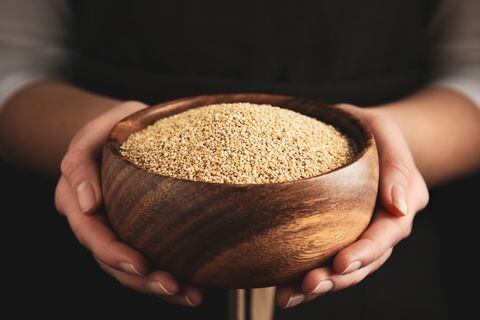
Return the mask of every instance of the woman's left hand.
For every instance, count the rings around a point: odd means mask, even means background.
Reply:
[[[357,241],[343,249],[335,256],[331,265],[309,271],[304,277],[301,282],[277,287],[277,304],[284,308],[293,307],[303,302],[308,301],[328,292],[341,290],[358,283],[371,273],[377,270],[390,256],[395,245],[410,234],[415,214],[427,205],[429,196],[425,182],[415,164],[408,146],[399,128],[383,113],[381,108],[371,109],[363,109],[350,105],[342,104],[337,106],[353,114],[369,126],[375,138],[378,150],[380,171],[379,194],[379,205],[368,228]]]

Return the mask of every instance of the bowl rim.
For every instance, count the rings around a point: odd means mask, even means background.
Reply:
[[[312,181],[338,172],[354,166],[356,164],[363,159],[367,152],[376,147],[373,134],[365,122],[350,112],[340,108],[333,104],[323,103],[318,101],[297,96],[249,92],[237,92],[233,93],[220,93],[196,95],[179,98],[152,105],[146,108],[135,112],[118,121],[110,130],[105,141],[104,148],[110,148],[114,155],[131,166],[148,174],[162,178],[191,183],[240,188],[245,187],[280,186]],[[247,99],[249,96],[262,97],[274,99],[295,99],[320,107],[333,109],[344,117],[348,118],[359,127],[366,137],[362,144],[362,148],[356,154],[354,159],[341,166],[329,171],[307,178],[280,182],[266,183],[247,183],[241,184],[200,181],[178,178],[155,173],[141,167],[131,162],[122,155],[119,150],[120,143],[117,138],[113,138],[114,131],[123,123],[130,121],[135,121],[155,110],[166,108],[174,109],[184,104],[196,99],[221,97],[226,98],[235,96],[241,96]],[[218,101],[211,104],[230,103],[235,103],[226,101]],[[145,128],[145,126],[129,134],[130,135]],[[305,115],[301,112],[290,109],[288,109],[299,113]],[[280,105],[273,105],[278,107],[285,108]],[[202,107],[198,106],[186,110]],[[261,104],[270,104],[268,101]],[[174,113],[175,114],[183,112],[187,110]],[[244,102],[250,103],[246,99]],[[358,141],[354,142],[358,145]]]

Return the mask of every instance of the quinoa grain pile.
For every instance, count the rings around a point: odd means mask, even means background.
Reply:
[[[186,111],[158,121],[144,129],[131,135],[120,147],[121,154],[134,164],[149,171],[167,176],[197,181],[240,184],[255,183],[272,183],[290,181],[312,177],[332,170],[348,163],[355,154],[355,147],[352,141],[338,131],[332,126],[293,111],[269,105],[259,105],[247,103],[226,103],[206,106]]]

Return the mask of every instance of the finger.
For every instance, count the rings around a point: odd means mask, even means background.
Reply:
[[[360,261],[360,264],[353,270],[344,273],[349,275],[339,275],[329,267],[316,269],[308,273],[304,280],[301,288],[297,285],[280,286],[277,291],[277,303],[280,307],[289,308],[310,300],[320,294],[333,290],[338,290],[357,283],[362,280],[365,276],[374,271],[379,267],[387,260],[391,253],[393,245],[396,244],[403,233],[403,224],[407,225],[409,222],[403,222],[397,226],[389,222],[404,219],[409,219],[409,217],[397,218],[392,217],[384,212],[380,212],[370,227],[364,234],[360,240],[345,249],[345,253],[340,252],[346,261]],[[334,268],[338,258],[338,254],[334,261]],[[349,268],[349,262],[343,262]],[[334,280],[339,281],[337,285]],[[369,238],[373,236],[373,240]]]
[[[55,190],[54,200],[55,202],[55,207],[60,214],[65,215],[65,209],[64,202],[62,198],[65,193],[69,191],[70,188],[67,181],[66,180],[63,176],[60,176],[60,177]]]
[[[349,246],[340,251],[334,258],[332,266],[334,271],[338,274],[346,274],[351,273],[361,268],[370,264],[381,257],[385,252],[397,244],[401,240],[409,236],[413,220],[413,216],[393,217],[380,208],[374,218],[371,224],[358,240]]]
[[[142,254],[121,242],[107,225],[102,215],[85,215],[81,213],[75,200],[75,196],[69,184],[60,182],[56,192],[57,194],[56,202],[59,209],[60,207],[67,217],[70,226],[80,243],[93,252],[93,254],[106,264],[113,268],[138,276],[144,275],[148,273],[148,264]]]
[[[328,279],[334,275],[334,273],[330,267],[324,267],[313,270],[305,275],[307,276],[314,271],[317,277],[306,280],[306,278],[299,284],[295,283],[281,286],[277,288],[277,295],[276,300],[278,305],[282,308],[291,308],[300,304],[306,301],[309,301],[324,293],[319,293],[317,294],[311,293],[313,290],[320,282],[315,282],[312,284],[310,284],[307,290],[304,289],[305,283],[309,283],[312,281],[317,281],[317,278],[324,280],[321,286],[322,290],[326,293],[333,288],[333,282]]]
[[[282,308],[291,308],[296,306],[306,301],[307,297],[302,290],[301,286],[298,284],[292,284],[288,285],[279,286],[276,291],[276,304]]]
[[[386,117],[378,113],[370,112],[348,105],[339,105],[340,108],[350,112],[364,120],[371,130],[375,138],[379,156],[380,174],[379,193],[382,204],[388,212],[394,215],[401,216],[420,210],[414,202],[417,197],[428,201],[428,194],[425,183],[417,169],[408,146],[399,128],[390,120]],[[414,184],[424,186],[423,190],[419,193],[415,194],[409,193],[409,188]]]
[[[340,275],[336,274],[329,268],[321,268],[310,271],[305,277],[302,286],[304,292],[308,299],[306,300],[311,300],[317,296],[329,292],[342,290],[348,287],[353,286],[359,283],[367,276],[375,271],[384,264],[391,254],[393,249],[390,248],[378,259],[361,269],[346,275]]]
[[[102,145],[105,138],[113,125],[128,115],[145,107],[143,104],[135,102],[127,102],[107,112],[101,116],[88,123],[75,137],[72,141],[61,163],[61,172],[76,193],[79,206],[83,213],[92,212],[101,203],[101,194],[99,166],[99,157]]]
[[[175,295],[171,296],[163,296],[162,299],[170,303],[172,303],[190,307],[195,307],[199,306],[202,302],[203,298],[201,292],[196,288],[192,286],[186,286],[180,290],[180,292]]]
[[[166,295],[171,296],[175,294],[179,291],[179,287],[173,276],[170,273],[159,271],[152,272],[148,277],[141,277],[132,275],[113,268],[106,264],[97,257],[94,257],[100,266],[104,271],[112,276],[125,286],[137,291],[148,294],[153,294],[162,296]]]
[[[397,126],[384,118],[376,118],[368,123],[375,137],[379,152],[380,172],[380,196],[383,206],[391,213],[398,215],[406,215],[412,211],[407,194],[408,189],[413,180],[417,178],[417,170],[407,144]]]
[[[410,205],[415,209],[415,213],[419,211],[424,209],[427,205],[429,201],[429,194],[428,189],[421,174],[417,171],[418,178],[413,180],[411,184],[410,184],[407,196],[408,196]]]

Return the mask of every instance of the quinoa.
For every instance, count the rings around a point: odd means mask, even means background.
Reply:
[[[304,179],[322,174],[344,165],[351,161],[356,152],[354,143],[346,136],[330,125],[293,111],[265,104],[237,103],[222,103],[195,108],[160,120],[138,132],[131,135],[120,147],[121,154],[132,163],[151,172],[171,177],[197,181],[220,183],[245,184],[274,183]]]

